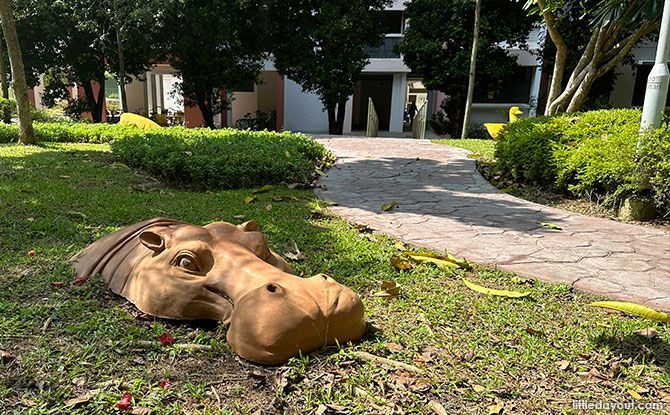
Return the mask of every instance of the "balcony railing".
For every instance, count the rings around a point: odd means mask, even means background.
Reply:
[[[383,40],[382,44],[378,47],[367,47],[364,49],[370,58],[379,58],[388,59],[399,58],[401,57],[400,53],[396,50],[396,47],[400,42],[402,38],[400,35],[387,35]]]

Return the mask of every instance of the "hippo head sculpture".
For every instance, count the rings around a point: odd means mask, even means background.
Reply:
[[[100,274],[111,291],[126,298],[142,311],[158,317],[174,319],[215,319],[228,325],[227,340],[236,353],[247,360],[263,364],[279,364],[302,352],[308,352],[326,345],[358,340],[364,333],[364,312],[362,302],[354,292],[323,274],[304,279],[291,274],[289,265],[269,248],[255,221],[249,221],[240,225],[218,222],[197,226],[165,218],[154,218],[114,232],[87,246],[71,260],[78,276],[89,277]]]

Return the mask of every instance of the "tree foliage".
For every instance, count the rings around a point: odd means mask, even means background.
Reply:
[[[320,99],[328,114],[329,133],[334,134],[342,134],[346,102],[353,93],[361,72],[368,62],[368,56],[365,50],[365,46],[378,46],[381,42],[384,28],[379,23],[379,15],[390,2],[386,0],[338,0],[334,1],[300,0],[272,0],[270,12],[272,16],[282,16],[271,26],[272,40],[272,51],[274,55],[276,68],[281,74],[287,76],[299,84],[304,90],[315,93]]]
[[[552,79],[545,112],[546,116],[562,111],[573,112],[578,111],[583,107],[595,82],[604,75],[608,74],[628,56],[632,48],[658,28],[663,1],[657,0],[579,0],[528,0],[525,5],[530,11],[543,17],[549,36],[556,49]],[[575,26],[565,23],[570,21],[570,14],[579,9],[580,18],[590,23],[586,41],[579,45],[570,45],[566,39],[574,38]],[[571,71],[568,80],[564,81],[570,54],[577,57],[575,66]]]
[[[126,51],[125,78],[143,73],[148,67],[160,43],[160,35],[155,29],[155,20],[160,13],[160,2],[156,0],[112,0],[103,2],[95,0],[17,0],[18,30],[26,60],[26,69],[30,85],[36,85],[40,75],[50,70],[63,73],[69,82],[58,87],[71,87],[79,83],[85,93],[82,100],[95,122],[101,121],[104,104],[104,82],[106,73],[119,74],[117,33],[116,29],[122,21],[126,41],[123,46]],[[100,85],[96,94],[94,83]]]
[[[225,88],[229,91],[245,88],[256,83],[265,55],[264,33],[266,11],[263,2],[254,0],[219,1],[215,0],[172,0],[165,3],[166,9],[162,23],[164,30],[164,56],[182,77],[181,81],[178,85],[179,91],[184,97],[187,104],[198,106],[208,127],[214,127],[213,115],[226,107],[226,100],[221,98],[221,90]]]
[[[406,15],[410,22],[400,46],[406,64],[415,72],[423,76],[424,84],[430,89],[440,90],[449,96],[444,108],[450,123],[450,134],[455,137],[461,132],[463,113],[467,91],[469,62],[473,38],[472,33],[475,3],[467,0],[414,0],[407,4]],[[496,91],[501,86],[500,80],[504,80],[518,67],[515,57],[510,55],[508,46],[523,46],[534,22],[534,18],[529,18],[520,4],[504,0],[484,0],[482,4],[480,36],[477,64],[476,90]]]

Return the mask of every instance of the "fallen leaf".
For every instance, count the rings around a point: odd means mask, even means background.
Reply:
[[[32,217],[30,217],[26,219],[28,222],[33,222],[35,219]]]
[[[265,210],[269,212],[270,211],[271,211],[273,207],[272,208],[272,204],[268,204],[267,206],[266,204]]]
[[[82,285],[87,282],[88,278],[84,276],[79,276],[73,280],[73,284],[76,285]]]
[[[65,179],[69,179],[72,177],[68,175],[62,175],[58,177]]]
[[[599,307],[607,308],[635,315],[652,320],[666,322],[670,322],[670,316],[664,312],[660,312],[645,306],[629,302],[611,301],[600,301],[598,302],[594,302],[588,305]]]
[[[328,199],[323,199],[322,201],[321,199],[321,204],[325,205],[326,206],[337,206],[338,204],[338,203],[332,200]]]
[[[306,259],[306,257],[304,253],[300,251],[296,242],[292,240],[293,246],[293,250],[284,253],[284,256],[289,259],[297,261],[301,261]]]
[[[28,407],[32,407],[37,406],[37,403],[35,401],[25,398],[21,398],[20,402],[22,406]]]
[[[399,256],[395,255],[393,255],[390,259],[391,264],[395,269],[400,270],[406,270],[414,268],[414,264],[411,262]]]
[[[566,360],[559,360],[555,362],[554,363],[559,369],[563,371],[568,369],[570,363]]]
[[[414,261],[420,263],[432,263],[443,269],[454,269],[459,268],[467,270],[471,268],[470,264],[464,259],[459,259],[448,253],[445,255],[440,255],[428,252],[419,252],[407,251],[403,253]]]
[[[58,288],[63,286],[67,283],[63,281],[53,281],[49,284],[53,287]]]
[[[394,298],[398,296],[400,292],[400,285],[395,281],[383,281],[381,284],[381,291],[378,292],[372,295],[375,297],[388,298]]]
[[[399,206],[398,202],[396,201],[391,201],[390,203],[386,203],[381,205],[381,210],[382,212],[386,212],[391,210],[394,209]]]
[[[519,298],[528,296],[531,292],[520,292],[516,291],[500,290],[488,288],[475,284],[463,278],[462,280],[466,286],[472,290],[482,294],[489,295],[506,297],[511,298]]]
[[[535,329],[531,327],[526,327],[525,330],[527,333],[536,336],[545,336],[545,333],[542,331]]]
[[[244,203],[249,204],[256,200],[256,196],[252,195],[248,195],[244,197]]]
[[[246,216],[244,215],[235,215],[232,217],[236,220],[240,221],[244,221],[246,220]]]
[[[0,350],[0,362],[3,362],[1,363],[6,364],[10,362],[15,359],[14,355],[12,353],[2,350]]]
[[[481,385],[473,385],[472,389],[477,393],[481,393],[485,391],[485,387],[484,387]]]
[[[440,415],[448,415],[448,413],[444,406],[440,403],[435,400],[431,400],[430,402],[429,400],[428,406],[435,414]]]
[[[260,188],[253,190],[252,193],[256,194],[260,193],[267,192],[274,189],[274,186],[272,185],[265,185]]]
[[[315,415],[321,415],[325,414],[328,409],[324,404],[319,404],[314,414]]]
[[[134,415],[148,415],[151,411],[151,409],[147,407],[136,407],[132,409],[131,414]]]
[[[504,403],[501,401],[497,403],[498,404],[487,406],[487,411],[488,415],[498,415],[502,413],[504,407]]]
[[[401,345],[397,343],[384,343],[384,346],[389,350],[396,352],[400,352],[404,350],[404,347]]]
[[[642,397],[637,391],[630,389],[629,388],[628,393],[633,399],[637,400],[641,400],[642,398]]]
[[[540,225],[546,228],[554,230],[562,230],[562,228],[557,225],[551,223],[539,222],[538,222]]]
[[[99,389],[95,389],[87,392],[85,394],[69,399],[64,402],[66,406],[71,407],[85,403],[89,402],[100,390]]]
[[[169,389],[172,385],[172,384],[170,380],[171,379],[165,378],[159,382],[159,387],[163,389]]]
[[[27,255],[30,257],[35,257],[37,255],[35,250],[31,250],[29,251],[28,251]]]
[[[357,231],[363,233],[367,233],[372,232],[372,228],[365,224],[355,223],[353,226]]]
[[[326,173],[321,170],[322,169],[316,168],[315,169],[316,174],[318,174],[318,175],[323,177],[326,176]]]
[[[72,379],[72,383],[77,386],[81,387],[82,386],[86,383],[86,379],[83,377],[76,377]]]
[[[642,329],[632,332],[637,335],[648,339],[652,339],[658,336],[658,331],[653,328],[650,327]]]
[[[169,346],[175,343],[175,341],[174,337],[167,332],[162,333],[159,338],[161,344],[164,346]]]
[[[125,392],[127,393],[124,393],[121,399],[115,405],[116,408],[120,410],[125,411],[129,410],[133,407],[131,402],[132,398],[132,394],[129,392]]]

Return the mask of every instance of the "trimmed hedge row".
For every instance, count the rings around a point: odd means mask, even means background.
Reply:
[[[202,189],[227,189],[253,187],[267,184],[305,182],[311,179],[316,168],[328,163],[333,157],[323,146],[305,135],[285,132],[252,131],[229,129],[216,130],[173,127],[123,135],[111,142],[114,155],[125,164],[139,168],[169,181]]]
[[[82,122],[70,122],[65,121],[48,123],[36,122],[33,123],[37,142],[67,142],[90,143],[105,143],[123,136],[128,136],[141,135],[144,131],[132,126],[127,126],[107,124],[94,124]],[[19,133],[17,124],[8,124],[0,123],[0,143],[18,142]]]
[[[670,143],[670,130],[665,128],[646,135],[640,150],[640,161],[636,162],[637,141],[641,114],[639,110],[629,109],[617,109],[544,117],[526,118],[509,125],[503,132],[496,147],[496,160],[502,173],[518,182],[525,182],[580,196],[604,195],[607,203],[614,205],[624,198],[635,194],[641,171],[652,177],[653,195],[658,207],[664,210],[670,210]]]

